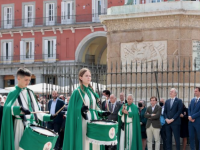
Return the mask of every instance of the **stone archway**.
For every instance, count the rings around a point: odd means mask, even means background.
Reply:
[[[79,44],[76,50],[75,55],[75,60],[78,62],[84,62],[85,56],[88,53],[93,53],[94,56],[97,64],[105,64],[106,62],[106,58],[105,51],[107,51],[107,35],[106,37],[107,32],[102,31],[98,31],[93,33],[92,33],[86,36]],[[103,45],[102,43],[103,40]]]

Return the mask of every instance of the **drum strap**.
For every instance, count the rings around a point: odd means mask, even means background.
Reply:
[[[24,127],[26,126],[25,121],[27,121],[27,120],[25,115],[20,115],[20,117],[22,120]],[[23,106],[20,95],[18,97],[18,102],[20,106]]]
[[[28,94],[30,98],[31,104],[31,105],[33,112],[35,112],[35,108],[33,103],[32,98],[30,94],[30,91],[27,89]],[[38,123],[38,119],[36,113],[34,115],[36,123]]]

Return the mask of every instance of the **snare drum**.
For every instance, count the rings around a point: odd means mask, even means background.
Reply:
[[[91,120],[91,121],[87,123],[87,134],[86,134],[88,138],[90,143],[92,143],[100,145],[116,145],[117,143],[117,136],[118,127],[118,123],[113,121],[93,120]]]
[[[58,136],[55,132],[52,131],[42,127],[33,125],[30,125],[26,127],[20,142],[20,148],[24,149],[25,150],[53,150],[54,147],[56,143]]]

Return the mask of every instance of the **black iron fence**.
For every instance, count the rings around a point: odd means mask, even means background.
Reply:
[[[160,98],[169,99],[169,92],[171,88],[176,88],[178,91],[178,97],[181,98],[186,105],[189,103],[191,98],[194,97],[194,89],[196,86],[200,86],[200,74],[199,65],[190,58],[186,58],[180,59],[175,58],[170,60],[164,61],[160,61],[128,62],[122,62],[118,61],[116,62],[112,62],[106,65],[98,65],[79,63],[75,62],[70,64],[59,65],[59,62],[52,65],[48,64],[44,65],[43,70],[45,84],[49,84],[43,88],[43,95],[50,95],[52,90],[57,89],[62,94],[66,94],[71,95],[74,89],[78,87],[78,73],[81,68],[86,67],[90,69],[92,74],[92,85],[95,91],[99,93],[100,96],[102,96],[102,90],[108,89],[119,98],[119,93],[124,92],[126,97],[129,94],[133,94],[135,103],[139,100],[143,99],[149,102],[149,98],[152,96],[157,96],[159,100]],[[59,85],[58,87],[53,87],[52,80],[56,81],[53,83]]]

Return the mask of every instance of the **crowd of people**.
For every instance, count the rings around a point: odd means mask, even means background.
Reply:
[[[164,98],[159,99],[153,95],[149,100],[140,100],[134,105],[134,99],[132,94],[125,95],[122,91],[120,94],[119,101],[117,100],[117,96],[108,90],[104,90],[101,99],[99,97],[94,91],[90,84],[91,80],[91,74],[89,69],[85,68],[81,69],[79,73],[79,80],[80,86],[72,93],[71,97],[62,95],[58,95],[58,91],[52,91],[51,99],[47,100],[42,97],[37,96],[35,97],[33,92],[30,89],[26,88],[30,81],[31,73],[30,71],[24,68],[20,68],[17,73],[18,84],[15,88],[15,90],[8,94],[8,98],[0,95],[0,146],[0,150],[24,150],[26,146],[21,141],[24,133],[30,124],[39,125],[38,119],[40,122],[40,126],[52,130],[57,133],[56,140],[50,144],[52,144],[49,150],[54,147],[55,150],[141,150],[152,150],[155,144],[155,150],[160,150],[160,144],[163,150],[172,150],[173,141],[171,136],[174,136],[176,150],[180,150],[180,138],[182,138],[182,149],[186,150],[187,140],[189,136],[191,150],[200,150],[199,146],[200,140],[200,87],[196,87],[194,91],[195,98],[192,98],[188,108],[183,104],[182,100],[177,97],[178,91],[173,87],[169,92],[169,99],[165,100]],[[89,139],[87,131],[87,123],[96,120],[102,120],[106,121],[111,121],[118,124],[118,131],[115,132],[117,139],[117,143],[103,144],[101,143],[110,143],[106,141],[101,142]],[[147,107],[147,102],[151,104]],[[45,144],[40,147],[46,146],[46,142]],[[109,136],[112,135],[109,131]],[[38,150],[40,149],[38,145]]]

